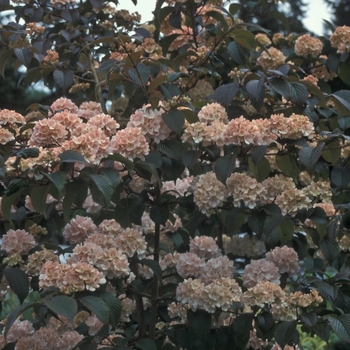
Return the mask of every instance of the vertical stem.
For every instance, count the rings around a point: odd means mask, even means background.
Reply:
[[[146,332],[146,326],[145,322],[144,307],[142,297],[140,294],[136,293],[135,295],[136,307],[137,319],[139,334],[139,338],[145,337],[144,336]],[[139,263],[135,262],[130,263],[131,270],[135,275],[137,279],[139,277],[138,268],[138,264]]]
[[[97,85],[100,83],[94,64],[93,58],[89,53],[89,58],[90,68],[96,85],[95,90],[96,98],[100,104],[103,111],[103,113],[107,114],[106,106],[102,95],[102,91],[100,86]]]
[[[157,275],[155,274],[154,273],[153,280],[152,288],[151,305],[151,316],[149,330],[149,338],[155,341],[155,335],[157,319],[158,296],[159,283],[159,279]],[[155,230],[154,253],[154,260],[159,263],[159,255],[160,233],[160,224],[155,224]]]

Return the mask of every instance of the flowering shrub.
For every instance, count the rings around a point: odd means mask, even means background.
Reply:
[[[9,22],[0,28],[3,46],[0,56],[1,68],[9,61],[26,68],[24,83],[40,81],[63,95],[49,106],[32,104],[24,115],[6,109],[0,110],[0,231],[2,235],[0,297],[4,305],[12,297],[17,304],[2,317],[0,343],[3,349],[297,349],[301,334],[316,335],[327,343],[332,333],[350,343],[349,272],[349,156],[350,96],[348,27],[336,28],[328,42],[306,34],[269,33],[255,23],[244,23],[238,18],[243,5],[224,8],[221,1],[157,1],[153,21],[140,25],[140,17],[103,0],[77,3],[70,1],[16,1],[12,3],[0,2],[0,10],[14,9],[17,22]],[[271,1],[250,1],[251,13],[269,13]],[[336,80],[344,88],[336,91],[330,82]]]

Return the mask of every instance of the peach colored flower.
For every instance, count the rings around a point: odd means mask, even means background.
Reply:
[[[278,285],[280,284],[280,276],[278,267],[272,262],[268,261],[264,259],[260,259],[258,260],[254,260],[249,264],[245,266],[244,271],[242,275],[243,281],[243,285],[249,288],[254,287],[258,282],[263,281],[267,281],[272,282]]]
[[[277,247],[270,251],[266,255],[266,260],[273,263],[279,270],[279,274],[288,273],[290,276],[299,272],[299,259],[297,254],[295,250],[286,246],[281,247]]]
[[[257,60],[257,64],[262,66],[264,70],[271,69],[275,69],[279,66],[285,63],[286,57],[281,51],[273,47],[270,47],[267,51],[263,51]]]
[[[333,33],[330,38],[330,40],[332,47],[334,47],[338,49],[337,53],[347,52],[345,51],[350,52],[350,27],[345,25],[341,27],[337,27],[335,31]]]
[[[93,222],[91,218],[78,215],[70,221],[70,223],[65,226],[63,233],[64,238],[71,244],[75,244],[82,243],[86,238],[99,231],[97,227]]]
[[[317,57],[322,51],[323,45],[320,39],[314,38],[309,35],[305,34],[298,37],[295,43],[294,49],[296,54],[299,56],[305,56],[310,55],[314,57]]]
[[[35,247],[36,243],[33,236],[24,230],[16,230],[10,229],[2,238],[1,249],[6,251],[10,255],[16,254],[25,255],[32,249]]]

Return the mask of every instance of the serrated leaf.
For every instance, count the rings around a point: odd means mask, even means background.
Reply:
[[[198,310],[194,312],[192,310],[188,310],[187,315],[188,322],[189,328],[197,337],[201,339],[205,339],[208,335],[210,331],[211,327],[211,314],[203,310]]]
[[[306,313],[301,315],[301,319],[304,323],[310,327],[312,327],[316,325],[317,321],[317,314],[315,313]]]
[[[320,142],[315,148],[309,147],[304,147],[300,149],[299,154],[299,159],[302,164],[308,169],[312,168],[317,162],[321,156],[321,153],[323,148],[325,144],[324,142]]]
[[[338,140],[333,140],[333,141],[325,145],[325,146],[322,150],[321,156],[328,162],[334,164],[336,164],[338,161],[341,155],[341,149],[340,144]]]
[[[162,117],[167,126],[178,134],[180,134],[184,125],[185,119],[184,115],[181,110],[175,109],[173,109],[168,112],[163,114]]]
[[[189,150],[185,152],[182,157],[182,161],[186,168],[188,168],[190,171],[194,167],[197,162],[200,155],[201,155],[201,151],[197,150]]]
[[[67,184],[65,194],[62,205],[63,211],[63,216],[65,221],[68,222],[70,221],[70,216],[72,211],[71,208],[73,204],[75,199],[78,195],[86,186],[81,180],[76,180]]]
[[[286,176],[291,177],[294,179],[297,179],[300,172],[297,161],[296,160],[293,154],[288,154],[286,155],[276,155],[276,161],[279,168]]]
[[[67,318],[71,321],[73,322],[74,318],[78,311],[78,306],[76,300],[72,297],[71,297],[64,295],[60,295],[49,298],[45,298],[42,300],[43,304],[47,306],[50,310],[56,314],[61,315]]]
[[[152,340],[148,338],[141,338],[136,341],[135,344],[139,349],[144,350],[157,350],[157,347],[153,340]]]
[[[29,48],[27,46],[26,48],[19,49],[21,48],[16,48],[14,49],[14,53],[18,59],[25,67],[29,67],[32,59],[32,54]]]
[[[121,155],[117,153],[110,155],[102,160],[110,160],[117,161],[125,165],[127,169],[130,176],[132,176],[134,166],[133,162]]]
[[[137,66],[137,70],[141,78],[143,84],[146,85],[149,79],[150,74],[150,70],[146,65],[142,63],[138,63]]]
[[[333,330],[339,338],[348,343],[350,343],[350,314],[342,314],[344,315],[340,315],[335,318],[333,317],[329,317],[328,320]]]
[[[265,94],[265,88],[264,86],[265,78],[264,76],[257,80],[250,80],[245,86],[252,104],[257,111],[259,111],[262,106]]]
[[[16,156],[18,157],[16,158],[21,158],[25,159],[32,158],[37,158],[39,155],[39,149],[35,147],[36,148],[26,148],[19,151]]]
[[[342,189],[346,188],[349,184],[350,180],[350,168],[348,167],[343,167],[345,168],[339,167],[334,167],[331,173],[331,180],[334,185],[341,189]]]
[[[109,307],[110,313],[109,323],[110,323],[112,327],[115,327],[118,323],[121,315],[122,309],[122,305],[121,300],[111,294],[106,292],[103,292],[99,294],[101,297],[107,305]]]
[[[264,311],[256,316],[256,323],[257,325],[263,333],[267,333],[270,331],[271,331],[275,324],[275,321],[271,312],[265,311]]]
[[[130,219],[134,224],[138,225],[142,225],[142,217],[145,210],[146,204],[145,200],[141,197],[138,197],[134,203],[132,203],[129,210],[130,210],[129,215]]]
[[[224,106],[228,106],[236,95],[239,89],[239,83],[238,81],[234,81],[233,83],[223,85],[217,88],[212,95],[207,96],[207,99],[211,99],[216,101],[220,103]]]
[[[277,228],[278,235],[281,243],[283,245],[292,240],[293,239],[294,229],[294,225],[292,220],[290,219],[285,219]]]
[[[88,174],[87,177],[91,180],[92,184],[90,188],[93,199],[93,200],[102,205],[107,206],[110,200],[114,190],[111,182],[107,176],[100,174]],[[102,197],[101,199],[100,195],[101,193]]]
[[[1,206],[1,210],[4,217],[5,218],[11,222],[11,209],[12,205],[16,205],[24,189],[25,188],[21,188],[20,190],[14,193],[9,196],[6,194],[2,197]]]
[[[14,293],[16,294],[19,299],[21,304],[22,304],[24,300],[25,300],[29,293],[29,281],[28,277],[25,272],[17,268],[5,268],[3,272],[4,276],[5,276],[9,286]]]
[[[144,260],[140,260],[139,263],[147,266],[157,275],[159,279],[162,279],[162,270],[158,262],[154,260],[148,259],[142,259]]]
[[[322,253],[329,263],[333,262],[339,255],[340,251],[339,245],[338,244],[335,240],[331,239],[330,238],[328,233],[327,235],[326,235],[320,240],[319,245],[320,248]]]
[[[297,331],[296,327],[297,323],[296,321],[284,321],[277,325],[274,334],[275,339],[282,349],[287,345],[292,345],[292,341],[295,336],[295,332],[297,332]]]
[[[87,309],[94,313],[95,313],[96,316],[102,323],[107,324],[109,320],[110,314],[110,310],[105,301],[98,297],[92,296],[86,296],[78,299]]]
[[[245,349],[246,346],[249,340],[250,334],[250,332],[252,328],[253,316],[255,316],[251,313],[244,313],[246,314],[239,315],[234,319],[232,327],[233,328],[235,343],[235,348],[240,349]]]
[[[228,177],[232,174],[235,168],[236,160],[236,154],[229,154],[225,156],[217,159],[214,165],[214,168],[217,179],[225,185],[226,185],[226,181]]]
[[[240,45],[234,41],[231,41],[227,47],[227,50],[230,56],[235,63],[242,65],[246,62],[245,61],[249,55],[250,54],[248,50],[244,47],[241,45]]]
[[[66,162],[70,163],[75,162],[88,163],[83,156],[79,153],[75,151],[69,150],[67,150],[65,151],[59,155],[61,162]]]
[[[60,200],[62,192],[66,183],[66,175],[64,172],[60,171],[52,173],[51,174],[42,172],[42,174],[50,180],[54,185],[56,187],[59,194],[59,198],[58,199]]]
[[[46,218],[46,202],[49,191],[49,185],[44,185],[46,186],[36,186],[31,188],[30,195],[31,201],[33,206],[37,212],[41,214]]]
[[[270,168],[270,164],[267,159],[264,157],[256,164],[254,163],[251,158],[248,159],[249,167],[254,176],[258,182],[261,182],[267,178],[270,173],[271,169]]]
[[[3,78],[5,78],[4,73],[5,75],[5,70],[8,60],[12,57],[13,53],[13,51],[9,50],[5,50],[0,56],[0,73]]]
[[[281,78],[274,77],[270,77],[269,79],[268,77],[268,83],[273,90],[284,97],[289,97],[290,91],[290,85],[285,79]]]
[[[297,105],[304,105],[308,97],[308,92],[307,88],[303,85],[299,83],[293,82],[291,82],[290,85],[290,93],[289,95],[292,102]]]
[[[169,218],[170,213],[169,206],[166,202],[164,203],[158,204],[154,204],[151,209],[150,212],[150,217],[154,223],[155,222],[157,224],[165,224],[165,223]]]
[[[74,74],[72,71],[68,70],[69,71],[64,71],[56,69],[55,71],[54,69],[53,76],[55,81],[64,91],[68,89],[74,82]]]

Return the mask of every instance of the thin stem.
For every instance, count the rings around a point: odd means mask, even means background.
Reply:
[[[153,279],[152,289],[151,304],[151,315],[149,331],[149,338],[155,341],[156,326],[157,320],[157,319],[158,298],[159,280],[158,275],[154,274]],[[155,229],[154,252],[154,260],[159,263],[159,257],[160,235],[160,224],[155,224]]]

